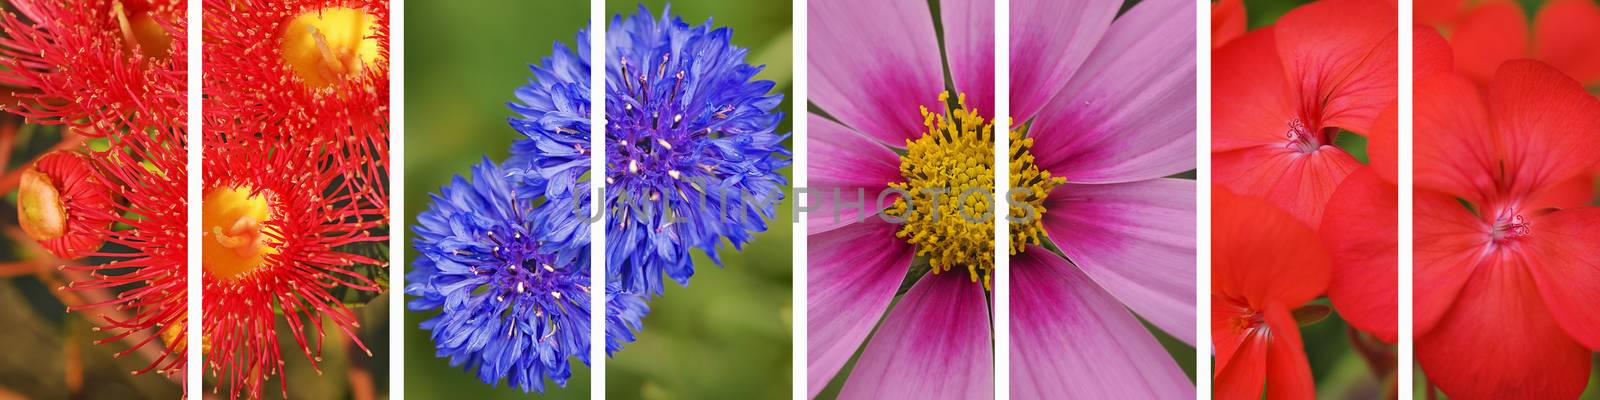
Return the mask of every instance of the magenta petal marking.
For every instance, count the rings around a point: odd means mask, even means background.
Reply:
[[[807,303],[808,355],[808,392],[811,397],[816,396],[855,352],[884,313],[909,267],[913,256],[912,248],[893,235],[898,226],[873,218],[864,223],[849,225],[832,231],[808,236],[809,253]]]
[[[1195,182],[1190,180],[1160,179],[1121,184],[1085,185],[1067,184],[1055,190],[1047,201],[1044,225],[1049,237],[1079,269],[1138,314],[1167,333],[1192,345],[1195,341],[1195,268],[1196,262],[1195,223]]]
[[[821,233],[853,223],[863,218],[879,218],[874,215],[881,209],[876,198],[887,189],[889,183],[903,180],[899,170],[899,156],[888,148],[837,123],[815,115],[807,115],[810,132],[809,192],[805,194],[810,234]],[[858,200],[864,205],[836,212],[834,199],[836,190],[840,202],[854,207]],[[894,197],[885,197],[883,205],[893,204]]]
[[[1029,132],[1035,140],[1039,166],[1076,183],[1114,183],[1159,178],[1195,168],[1196,75],[1194,3],[1180,0],[1148,0],[1136,6],[1117,20],[1092,54],[1056,97],[1041,111]]]
[[[993,355],[988,308],[982,286],[970,281],[964,273],[926,274],[903,297],[874,336],[857,362],[840,395],[840,399],[988,399],[993,397]]]
[[[1173,399],[1194,397],[1194,387],[1176,363],[1143,325],[1097,284],[1068,263],[1043,248],[1031,247],[1027,252],[1013,256],[1011,364],[1012,378],[1010,393],[1015,399],[1046,399],[1069,398],[1096,399]]]
[[[945,0],[940,3],[942,24],[945,34],[945,49],[949,60],[952,78],[958,92],[966,94],[969,107],[975,108],[988,119],[994,116],[994,53],[995,43],[993,35],[995,27],[994,0]]]
[[[1077,71],[1111,25],[1114,17],[1123,2],[1115,0],[1016,0],[1011,3],[1011,42],[1010,54],[1012,114],[1016,121],[1027,121],[1043,108]]]
[[[918,106],[925,106],[932,110],[942,110],[937,96],[944,90],[942,64],[931,15],[924,0],[888,0],[866,1],[818,0],[809,2],[808,9],[812,25],[809,32],[810,54],[808,64],[810,79],[810,101],[847,126],[890,145],[903,146],[906,139],[917,137],[924,130]]]

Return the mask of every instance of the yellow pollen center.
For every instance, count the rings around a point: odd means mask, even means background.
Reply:
[[[902,195],[884,213],[905,220],[896,235],[917,247],[917,255],[928,259],[933,273],[941,273],[963,265],[972,283],[981,281],[986,289],[991,287],[994,255],[991,197],[993,192],[993,126],[966,105],[964,95],[958,96],[958,109],[948,107],[948,93],[940,93],[939,100],[947,105],[944,114],[932,113],[924,107],[920,110],[926,131],[917,139],[908,141],[905,155],[901,156],[900,170],[905,182],[892,183],[889,187],[902,191]],[[1039,242],[1044,235],[1040,221],[1043,211],[1043,201],[1051,189],[1065,181],[1038,169],[1029,150],[1033,139],[1024,139],[1025,130],[1010,134],[1011,160],[1011,186],[1025,189],[1008,203],[1010,215],[1018,218],[1032,214],[1028,219],[1011,221],[1012,254],[1023,244]],[[1034,209],[1031,213],[1023,207],[1023,202]]]
[[[162,59],[168,56],[173,39],[166,30],[147,13],[137,12],[130,15],[121,2],[113,3],[113,13],[116,17],[122,35],[131,50],[135,45],[143,56],[158,59]]]
[[[326,87],[359,75],[366,69],[380,62],[380,50],[378,40],[374,36],[378,28],[376,17],[361,10],[345,7],[329,7],[301,14],[290,20],[283,34],[282,49],[286,63],[312,88]]]
[[[277,241],[269,234],[270,204],[264,193],[253,196],[248,188],[233,187],[212,189],[205,197],[203,204],[203,265],[206,271],[225,281],[234,281],[263,266],[267,255],[278,254]]]
[[[22,173],[19,184],[18,205],[19,224],[25,233],[31,238],[38,241],[45,241],[61,237],[65,233],[67,222],[67,214],[64,202],[49,176],[35,169],[31,168]]]

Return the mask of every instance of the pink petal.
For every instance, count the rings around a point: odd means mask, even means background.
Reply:
[[[1011,81],[1011,113],[1017,122],[1028,121],[1047,104],[1075,73],[1109,28],[1122,2],[1114,0],[1019,0],[1011,2],[1011,38],[1010,59]]]
[[[950,65],[950,72],[957,91],[966,94],[968,106],[976,108],[982,116],[993,117],[994,105],[994,53],[995,43],[993,35],[995,27],[994,0],[942,0],[940,4],[946,54]]]
[[[1067,184],[1054,191],[1047,201],[1043,222],[1050,241],[1056,244],[1079,269],[1142,317],[1171,335],[1191,344],[1195,342],[1195,277],[1196,271],[1195,212],[1195,182],[1189,180],[1160,179],[1120,184],[1090,185]]]
[[[810,78],[810,100],[826,112],[851,128],[891,145],[903,145],[905,139],[917,137],[923,129],[918,106],[925,106],[932,110],[943,110],[937,95],[944,91],[942,61],[927,3],[922,0],[849,1],[841,0],[810,1],[808,10],[812,23],[808,38],[812,50],[808,63]]]
[[[809,252],[807,305],[808,353],[808,391],[812,397],[822,390],[854,353],[884,313],[909,267],[913,256],[912,248],[893,236],[896,226],[874,218],[865,222],[808,237]]]
[[[1187,398],[1194,394],[1194,386],[1172,358],[1143,325],[1097,284],[1061,258],[1040,247],[1033,246],[1013,259],[1012,313],[1013,317],[1011,357],[1013,378],[1010,388],[1011,396],[1018,399],[1071,398]]]
[[[1148,0],[1140,3],[1117,20],[1095,50],[1062,90],[1040,113],[1030,131],[1039,165],[1076,183],[1122,182],[1158,178],[1193,169],[1195,165],[1196,74],[1194,36],[1195,24],[1193,3],[1180,0]]]
[[[967,275],[956,273],[926,274],[904,295],[862,353],[840,394],[840,399],[873,399],[890,398],[913,399],[987,399],[993,396],[993,351],[990,339],[989,311],[982,286],[969,281]]]
[[[810,160],[808,168],[810,191],[807,195],[809,233],[814,234],[824,232],[854,223],[861,218],[878,219],[875,215],[880,209],[877,199],[888,187],[889,183],[904,180],[899,170],[899,156],[883,145],[826,118],[810,114],[808,120],[810,131]],[[852,207],[835,211],[835,196],[842,202]],[[885,198],[883,205],[893,204],[894,197]],[[864,198],[864,205],[854,204]]]
[[[1555,212],[1532,219],[1529,239],[1533,253],[1530,270],[1545,304],[1567,333],[1590,349],[1600,349],[1600,312],[1596,312],[1600,301],[1600,207],[1584,207]]]

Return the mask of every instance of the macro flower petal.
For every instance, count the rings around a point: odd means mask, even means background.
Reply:
[[[844,126],[811,113],[807,118],[810,129],[811,160],[808,164],[809,184],[812,190],[807,196],[807,218],[811,235],[824,232],[854,223],[860,218],[878,218],[875,214],[881,210],[876,198],[885,191],[890,183],[902,181],[899,156],[887,147]],[[856,204],[856,200],[864,201],[853,209],[844,212],[836,208],[836,203]],[[893,198],[885,198],[883,205],[893,204]],[[835,201],[835,190],[839,200]]]
[[[1595,187],[1596,177],[1589,174],[1583,174],[1576,177],[1557,184],[1547,186],[1539,194],[1528,201],[1528,209],[1539,210],[1550,208],[1563,209],[1580,207],[1595,201]]]
[[[1391,103],[1380,113],[1373,126],[1366,134],[1369,164],[1375,173],[1380,177],[1391,184],[1396,184],[1398,180],[1398,101]]]
[[[1348,324],[1359,330],[1370,333],[1387,343],[1395,343],[1397,339],[1398,199],[1397,186],[1378,176],[1374,167],[1364,167],[1348,176],[1332,197],[1319,232],[1333,259],[1334,266],[1326,295]]]
[[[843,399],[905,398],[910,399],[941,398],[981,399],[992,398],[994,381],[989,312],[983,287],[970,281],[964,273],[930,274],[925,275],[904,295],[887,317],[859,358],[839,395]]]
[[[1494,140],[1489,131],[1489,116],[1477,87],[1465,78],[1454,74],[1437,74],[1418,78],[1414,84],[1414,178],[1416,187],[1457,196],[1475,202],[1482,201],[1492,196],[1495,189],[1493,152]]]
[[[812,23],[808,39],[812,50],[808,63],[810,74],[809,100],[845,125],[889,145],[900,146],[924,131],[919,105],[935,111],[944,107],[932,96],[944,90],[941,56],[927,2],[920,0],[891,0],[866,2],[812,1],[807,6]]]
[[[1213,52],[1212,89],[1211,102],[1220,106],[1212,107],[1212,152],[1221,152],[1267,144],[1282,146],[1287,120],[1296,112],[1292,92],[1278,57],[1274,28],[1269,26],[1252,31]]]
[[[1036,148],[1052,150],[1035,153],[1039,166],[1076,183],[1124,182],[1158,178],[1193,169],[1195,162],[1196,75],[1195,50],[1192,43],[1174,38],[1192,38],[1195,29],[1192,3],[1179,0],[1147,0],[1136,5],[1114,22],[1097,47],[1056,96],[1038,114],[1030,130]]]
[[[1059,188],[1047,199],[1043,222],[1049,239],[1086,275],[1136,313],[1169,334],[1187,343],[1194,344],[1195,276],[1195,182],[1190,180],[1159,179],[1121,184],[1088,185],[1068,184]]]
[[[1418,26],[1413,29],[1414,33],[1413,58],[1413,79],[1420,79],[1425,76],[1441,73],[1446,73],[1455,71],[1454,54],[1448,42],[1434,28]]]
[[[1509,182],[1503,182],[1506,193],[1512,196],[1535,195],[1541,190],[1587,172],[1597,161],[1595,154],[1600,154],[1600,140],[1596,140],[1595,132],[1600,132],[1600,100],[1586,92],[1581,84],[1544,63],[1526,60],[1515,60],[1501,65],[1489,87],[1487,104],[1492,116],[1490,121],[1500,147],[1498,155],[1502,161],[1501,172]]]
[[[1270,342],[1267,348],[1266,399],[1307,399],[1315,397],[1314,383],[1299,328],[1288,307],[1279,303],[1264,309],[1265,322],[1270,332]]]
[[[1511,2],[1493,2],[1476,6],[1464,16],[1451,34],[1451,43],[1454,51],[1456,68],[1463,74],[1477,82],[1487,82],[1493,75],[1500,64],[1508,60],[1528,57],[1528,23],[1519,5]]]
[[[1243,0],[1221,0],[1212,4],[1211,16],[1212,48],[1214,50],[1245,33],[1247,28],[1247,13]]]
[[[1600,303],[1600,239],[1600,207],[1585,207],[1558,211],[1532,218],[1531,234],[1523,238],[1530,242],[1529,270],[1550,313],[1569,335],[1591,350],[1600,349],[1600,313],[1595,312],[1595,306]]]
[[[1419,331],[1416,342],[1416,358],[1431,383],[1453,399],[1543,398],[1578,398],[1588,380],[1591,364],[1591,353],[1562,331],[1541,299],[1529,269],[1538,267],[1525,264],[1517,256],[1506,256],[1487,261],[1467,274],[1471,275],[1454,304],[1433,329],[1424,334]]]
[[[1418,188],[1414,195],[1414,259],[1412,268],[1414,272],[1414,331],[1417,338],[1431,331],[1436,323],[1441,320],[1456,300],[1468,278],[1483,260],[1489,237],[1489,227],[1452,196]]]
[[[966,93],[968,105],[983,115],[992,116],[994,112],[994,51],[996,46],[993,34],[995,29],[995,8],[993,0],[941,0],[940,4],[945,50],[949,65],[951,77],[958,93]]]
[[[1326,288],[1331,274],[1331,257],[1313,230],[1288,213],[1263,199],[1235,194],[1222,187],[1213,187],[1212,234],[1212,294],[1245,301],[1249,307],[1260,310],[1272,303],[1299,305],[1320,296]],[[1297,268],[1282,268],[1292,264]]]
[[[1345,177],[1362,165],[1348,153],[1331,145],[1324,145],[1309,154],[1275,144],[1263,144],[1222,153],[1213,153],[1214,181],[1242,195],[1261,197],[1271,201],[1314,229],[1321,223],[1323,212],[1331,196]]]
[[[1014,399],[1064,398],[1181,398],[1193,395],[1194,387],[1173,359],[1138,320],[1096,282],[1056,255],[1041,247],[1031,247],[1013,259],[1013,284],[1011,293],[1013,321],[1011,350],[1014,376],[1009,390]]]
[[[1234,320],[1244,317],[1245,308],[1240,307],[1214,295],[1212,299],[1212,329],[1217,361],[1215,365],[1213,386],[1215,399],[1259,399],[1267,377],[1267,359],[1268,343],[1263,337],[1261,329],[1231,329],[1227,324]]]
[[[912,262],[913,249],[893,235],[897,227],[874,217],[865,222],[807,236],[809,251],[807,308],[808,356],[808,392],[810,397],[815,397],[857,350],[884,313]]]
[[[1307,124],[1319,127],[1337,127],[1359,132],[1368,128],[1381,110],[1398,96],[1397,84],[1398,60],[1396,12],[1394,6],[1378,0],[1324,0],[1298,7],[1283,16],[1277,23],[1277,45],[1281,60],[1298,94],[1301,115],[1310,119]]]
[[[1553,0],[1542,5],[1534,19],[1534,52],[1537,59],[1549,63],[1580,82],[1590,84],[1600,81],[1600,39],[1600,6],[1592,0]]]
[[[1018,123],[1029,121],[1057,94],[1085,61],[1109,29],[1123,2],[1112,0],[1019,0],[1011,3],[1010,58],[1011,114]]]

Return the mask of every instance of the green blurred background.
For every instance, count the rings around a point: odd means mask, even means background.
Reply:
[[[588,24],[587,1],[537,2],[491,0],[464,7],[443,2],[408,3],[406,75],[406,223],[428,205],[428,195],[485,156],[502,162],[511,141],[520,136],[504,122],[513,115],[505,106],[515,88],[531,78],[527,65],[549,55],[555,40],[573,46],[577,32]],[[669,399],[722,398],[787,398],[791,389],[791,255],[790,192],[765,231],[739,253],[724,245],[725,269],[697,256],[697,273],[687,288],[669,284],[665,294],[651,301],[638,342],[628,344],[607,363],[607,394],[621,398]],[[713,17],[713,25],[733,27],[733,44],[750,50],[749,63],[769,66],[758,78],[775,81],[786,99],[781,107],[788,115],[791,65],[790,8],[782,3],[745,4],[710,0],[672,1],[673,12],[694,25]],[[433,313],[406,313],[406,394],[423,398],[527,398],[520,391],[506,387],[492,388],[437,356],[427,333],[416,326]],[[574,376],[565,389],[547,387],[545,398],[589,398],[588,369],[574,360]],[[608,16],[633,13],[640,2],[607,3]],[[666,1],[643,2],[658,15]],[[407,266],[418,255],[407,247]],[[791,124],[785,119],[779,131],[790,132]]]

